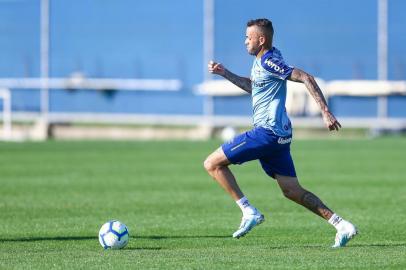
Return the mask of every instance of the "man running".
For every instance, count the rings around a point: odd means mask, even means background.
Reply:
[[[292,126],[285,109],[286,93],[286,80],[304,83],[310,93],[320,107],[324,123],[332,131],[341,128],[340,124],[329,110],[325,99],[319,87],[313,77],[300,69],[289,66],[285,63],[279,50],[273,46],[273,29],[272,22],[267,19],[258,19],[247,22],[245,45],[249,54],[255,56],[250,78],[241,77],[227,70],[222,64],[210,61],[208,67],[209,73],[218,74],[252,95],[253,113],[253,122],[254,128],[236,137],[230,142],[225,143],[218,149],[208,156],[204,163],[205,169],[224,189],[236,202],[242,211],[243,216],[239,229],[233,233],[233,238],[239,238],[247,234],[250,230],[264,221],[264,217],[248,200],[240,189],[233,174],[229,168],[229,164],[240,164],[253,160],[259,160],[264,171],[270,176],[276,180],[284,195],[291,200],[303,206],[328,221],[337,231],[333,248],[345,246],[349,240],[357,234],[357,230],[354,225],[343,219],[327,207],[317,196],[303,188],[298,181],[290,151],[290,145],[292,138]]]

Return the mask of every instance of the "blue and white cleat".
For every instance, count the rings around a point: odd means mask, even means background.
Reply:
[[[335,239],[335,244],[331,247],[333,248],[337,248],[344,247],[352,238],[358,234],[357,228],[352,224],[349,222],[345,221],[346,223],[341,230],[337,231]]]
[[[239,229],[235,232],[233,233],[233,237],[238,239],[239,238],[244,236],[256,226],[260,224],[265,221],[264,217],[261,213],[257,212],[256,214],[243,216],[242,219]]]

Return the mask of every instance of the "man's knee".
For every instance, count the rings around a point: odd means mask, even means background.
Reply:
[[[219,150],[217,150],[207,157],[203,164],[204,167],[206,171],[210,172],[208,173],[214,172],[219,169],[223,167],[225,167],[229,165],[229,162],[226,157],[222,151],[222,150],[217,149]]]
[[[214,170],[215,168],[215,166],[213,162],[210,158],[211,157],[207,157],[204,162],[203,165],[206,171],[209,172]]]
[[[209,156],[204,162],[203,165],[206,171],[211,172],[209,171],[214,171],[218,169],[223,166],[220,163],[216,162],[217,161]]]

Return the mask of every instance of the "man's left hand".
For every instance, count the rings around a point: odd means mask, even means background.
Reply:
[[[335,117],[331,112],[327,110],[328,111],[324,111],[322,114],[324,122],[330,131],[337,130],[337,131],[341,128],[341,124],[339,123]]]

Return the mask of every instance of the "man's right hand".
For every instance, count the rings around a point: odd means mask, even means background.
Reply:
[[[211,60],[208,64],[208,71],[213,74],[217,74],[221,76],[224,76],[225,74],[225,70],[224,66],[220,63],[217,63]]]

